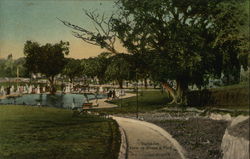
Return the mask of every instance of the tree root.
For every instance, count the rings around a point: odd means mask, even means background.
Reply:
[[[182,104],[183,99],[182,101],[182,99],[177,100],[179,99],[173,98],[171,102],[167,103],[170,104],[178,104],[178,105]]]
[[[176,103],[176,100],[173,99],[172,101],[167,104],[172,104]]]

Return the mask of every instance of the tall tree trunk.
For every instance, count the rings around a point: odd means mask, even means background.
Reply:
[[[146,89],[148,85],[147,81],[147,78],[144,78],[144,86]]]
[[[73,77],[69,77],[70,83],[73,83]]]
[[[177,92],[177,96],[179,101],[177,101],[181,104],[187,105],[185,104],[187,104],[187,100],[186,97],[188,88],[188,84],[187,80],[183,79],[185,80],[181,79],[183,80],[176,80],[177,86],[176,90]]]
[[[119,85],[119,88],[122,89],[123,87],[123,80],[117,80]]]
[[[50,76],[52,77],[49,77],[50,87],[50,94],[55,94],[56,93],[56,89],[54,85],[54,76]]]
[[[177,97],[176,90],[171,87],[168,83],[162,83],[162,87],[169,93],[172,98],[172,101],[168,104],[177,104]]]

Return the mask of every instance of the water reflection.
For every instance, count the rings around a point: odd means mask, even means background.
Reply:
[[[0,100],[0,104],[6,104],[25,105],[44,106],[56,107],[61,108],[71,108],[73,104],[76,107],[81,107],[86,100],[87,96],[89,100],[96,99],[96,96],[98,99],[105,98],[105,95],[97,95],[97,96],[93,94],[58,94],[54,95],[46,94],[27,94],[19,97],[14,97],[3,99]]]

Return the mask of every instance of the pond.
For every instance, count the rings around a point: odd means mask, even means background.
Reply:
[[[74,104],[74,107],[80,107],[87,101],[86,97],[89,100],[106,98],[106,95],[100,94],[97,95],[93,94],[58,94],[54,95],[46,94],[25,94],[25,95],[17,97],[13,97],[4,99],[0,99],[0,104],[4,105],[8,105],[12,104],[17,105],[22,105],[45,106],[63,108],[72,108]]]

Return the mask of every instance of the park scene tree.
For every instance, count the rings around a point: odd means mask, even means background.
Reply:
[[[49,44],[41,45],[36,42],[28,41],[25,43],[24,50],[24,54],[26,57],[25,67],[32,73],[40,73],[46,76],[50,84],[50,93],[53,94],[57,91],[54,84],[55,76],[62,72],[63,69],[66,63],[65,57],[63,57],[69,53],[69,47],[68,49],[69,43],[67,42],[62,42],[54,44]]]
[[[110,63],[109,64],[107,67],[106,72],[105,70],[105,75],[108,81],[117,81],[117,84],[118,82],[120,88],[123,88],[123,84],[125,80],[134,80],[135,78],[135,72],[131,58],[131,56],[127,54],[123,54],[122,53],[115,55],[109,58]]]
[[[79,77],[81,77],[83,74],[83,69],[84,69],[81,63],[81,60],[77,59],[70,58],[66,59],[66,65],[65,65],[63,70],[62,73],[62,74],[67,76],[72,84],[73,81],[74,83],[74,78]]]
[[[0,62],[0,73],[1,77],[29,77],[29,74],[27,70],[24,66],[25,60],[25,58],[23,57],[17,59],[13,59],[11,54],[5,59],[1,59]]]
[[[244,1],[237,3],[233,0],[213,2],[208,0],[194,1],[144,1],[125,1],[121,0],[116,3],[120,9],[118,18],[113,15],[105,19],[103,14],[102,17],[94,12],[89,12],[85,11],[85,13],[102,31],[96,28],[98,34],[88,31],[81,27],[77,26],[65,21],[61,21],[66,25],[75,30],[74,35],[79,38],[98,46],[106,48],[112,53],[117,53],[114,48],[114,40],[110,43],[104,41],[118,38],[127,49],[130,54],[135,54],[134,58],[138,56],[136,68],[142,72],[144,78],[152,77],[155,80],[161,82],[164,88],[169,92],[172,97],[172,103],[186,104],[186,95],[189,84],[195,84],[199,87],[207,84],[208,77],[220,77],[223,72],[229,84],[229,75],[232,74],[237,82],[241,64],[246,67],[246,62],[240,63],[240,58],[245,55],[244,50],[241,46],[245,46],[247,39],[242,34],[238,34],[241,27],[246,26],[246,15],[241,13],[243,10]],[[175,80],[175,85],[168,84],[170,80]],[[149,56],[151,60],[144,60]],[[141,69],[148,70],[147,73]],[[102,35],[102,39],[97,37]],[[231,16],[230,19],[225,17]],[[112,36],[108,35],[112,33]]]

